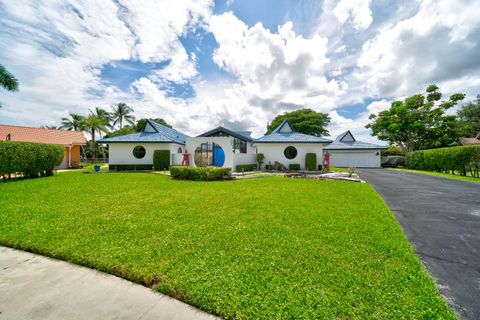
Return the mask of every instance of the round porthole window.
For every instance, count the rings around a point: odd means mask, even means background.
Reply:
[[[297,155],[297,150],[296,148],[292,146],[289,146],[284,150],[284,154],[287,159],[294,159]]]
[[[146,153],[146,151],[144,147],[142,146],[136,146],[133,150],[133,154],[135,158],[140,159],[144,157]]]

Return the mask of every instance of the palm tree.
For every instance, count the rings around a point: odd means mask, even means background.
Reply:
[[[4,88],[9,91],[17,91],[19,86],[18,81],[11,73],[7,71],[5,67],[2,65],[0,65],[0,86]]]
[[[130,113],[133,113],[133,109],[126,104],[122,102],[118,103],[116,109],[113,105],[112,108],[113,110],[112,115],[113,121],[114,119],[113,126],[115,126],[118,122],[119,126],[119,129],[122,129],[123,125],[123,121],[125,121],[129,123],[129,124],[133,124],[135,120],[135,117]]]
[[[96,147],[95,136],[97,132],[101,135],[101,132],[108,132],[108,121],[103,117],[93,114],[92,114],[82,120],[82,128],[90,133],[91,137],[91,143],[93,158],[96,159]]]
[[[112,114],[105,110],[105,109],[97,107],[93,110],[94,111],[90,110],[91,115],[97,116],[104,119],[106,122],[107,127],[111,128],[113,127],[111,124],[112,118]]]
[[[60,129],[71,130],[76,131],[81,130],[84,117],[81,115],[73,113],[69,113],[69,118],[65,117],[61,117],[61,124]]]
[[[42,125],[41,128],[48,129],[54,129],[56,130],[60,128],[58,128],[54,125]]]

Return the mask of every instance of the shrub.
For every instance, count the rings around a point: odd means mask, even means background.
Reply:
[[[199,168],[183,166],[170,166],[170,173],[172,178],[180,180],[206,181],[223,180],[230,180],[232,177],[230,168]]]
[[[310,171],[314,171],[316,169],[317,163],[317,158],[315,153],[307,153],[305,159],[305,166],[306,170]]]
[[[168,150],[154,150],[153,157],[153,164],[154,170],[164,170],[169,168],[170,164],[170,151]]]
[[[109,170],[112,171],[149,171],[153,170],[153,164],[142,164],[124,165],[120,165],[110,164],[109,166]]]
[[[271,164],[266,164],[265,167],[266,170],[273,170],[273,165]]]
[[[289,164],[289,169],[293,171],[297,171],[300,170],[300,164]]]
[[[465,175],[468,171],[473,176],[479,177],[480,157],[480,146],[459,146],[457,147],[453,147],[433,149],[416,151],[408,153],[406,157],[406,163],[408,168],[418,170],[435,171],[439,172],[452,173],[459,171],[461,175]]]
[[[265,158],[263,153],[258,153],[256,156],[256,160],[258,164],[258,169],[261,170],[261,166],[263,163],[264,158]]]
[[[255,164],[247,164],[245,165],[237,165],[236,168],[236,172],[249,171],[254,171],[257,167],[257,165]]]
[[[61,146],[55,145],[13,141],[0,141],[0,176],[8,177],[12,174],[19,174],[25,177],[29,177],[48,176],[53,174],[53,169],[62,163],[64,156],[64,148]]]

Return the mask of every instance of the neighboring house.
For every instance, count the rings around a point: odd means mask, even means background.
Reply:
[[[291,164],[299,164],[301,169],[305,169],[305,158],[307,153],[315,153],[317,157],[317,164],[322,164],[324,150],[328,150],[332,154],[331,161],[331,166],[356,167],[380,167],[380,150],[386,147],[357,141],[349,131],[340,136],[334,141],[321,137],[295,132],[288,120],[283,121],[272,133],[257,139],[251,138],[251,132],[235,131],[222,127],[218,127],[195,137],[190,137],[173,129],[166,127],[149,119],[141,132],[99,140],[99,142],[109,144],[109,161],[110,169],[114,170],[151,169],[153,165],[153,150],[169,150],[171,154],[170,165],[181,165],[184,151],[189,154],[189,161],[191,166],[203,167],[207,166],[228,167],[236,170],[237,165],[249,165],[256,164],[256,153],[263,153],[265,157],[263,163],[273,165],[276,161],[287,167]]]
[[[187,136],[179,131],[169,128],[149,119],[141,132],[97,140],[101,143],[105,143],[109,145],[109,166],[111,170],[150,170],[153,166],[153,154],[154,150],[169,150],[171,155],[171,165],[181,164]]]
[[[459,141],[459,145],[465,146],[470,145],[480,145],[480,132],[479,132],[476,137],[470,138],[461,138]]]
[[[336,167],[381,167],[381,150],[386,148],[385,146],[381,146],[374,144],[358,141],[354,137],[350,131],[346,131],[338,136],[331,144],[324,148],[324,150],[330,152],[330,165]]]
[[[87,143],[83,132],[77,131],[71,131],[51,129],[38,128],[22,126],[4,125],[0,125],[0,140],[7,140],[40,143],[60,145],[65,148],[64,158],[62,164],[58,168],[69,168],[78,166],[80,159],[80,146],[84,145]]]

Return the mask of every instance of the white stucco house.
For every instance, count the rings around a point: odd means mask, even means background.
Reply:
[[[189,165],[201,167],[209,166],[220,167],[228,167],[235,171],[242,165],[256,165],[256,153],[264,154],[264,165],[273,165],[276,161],[288,168],[290,164],[298,164],[301,169],[305,169],[305,158],[307,153],[315,153],[317,157],[317,163],[321,165],[324,153],[328,151],[331,155],[330,165],[341,167],[380,167],[380,152],[384,147],[378,145],[357,141],[348,130],[333,141],[325,138],[300,133],[295,131],[288,120],[283,121],[273,132],[257,139],[251,137],[251,132],[235,131],[222,127],[218,127],[195,137],[190,137],[176,130],[164,126],[149,119],[141,132],[99,140],[100,143],[109,144],[109,166],[111,170],[150,170],[153,166],[153,150],[170,150],[170,165],[181,165],[185,153],[188,153]]]

